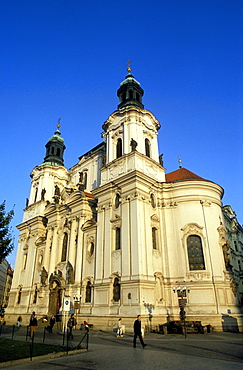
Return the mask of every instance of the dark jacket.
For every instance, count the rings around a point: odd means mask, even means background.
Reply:
[[[134,326],[134,333],[137,334],[141,334],[141,321],[137,319],[136,321],[135,319]]]
[[[31,318],[30,321],[29,326],[38,326],[37,318],[35,317]]]

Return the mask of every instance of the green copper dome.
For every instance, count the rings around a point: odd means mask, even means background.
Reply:
[[[61,137],[61,133],[59,129],[60,127],[60,120],[58,120],[58,123],[57,128],[54,134],[49,140],[45,146],[46,148],[46,156],[45,156],[43,164],[48,164],[52,165],[57,166],[61,165],[62,167],[64,165],[64,161],[63,157],[64,151],[66,148],[64,143],[64,139]]]
[[[139,82],[135,79],[131,73],[131,69],[129,64],[128,70],[128,73],[125,79],[125,80],[120,83],[120,87],[117,91],[117,96],[119,97],[120,103],[118,106],[119,111],[120,110],[129,107],[134,106],[141,109],[144,109],[144,105],[142,103],[142,97],[144,93],[144,91],[141,87]]]

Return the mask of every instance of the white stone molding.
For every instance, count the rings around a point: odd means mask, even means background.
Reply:
[[[122,223],[121,221],[121,217],[120,217],[116,215],[116,216],[115,218],[110,220],[111,224],[111,228],[114,230],[119,227],[121,227]]]
[[[120,257],[121,253],[121,248],[120,250],[116,250],[112,251],[112,257],[116,259],[118,259]]]
[[[192,271],[188,272],[186,275],[189,280],[194,280],[198,281],[209,280],[211,281],[211,277],[210,273],[204,270],[204,271],[199,272],[198,270],[198,272]]]
[[[206,199],[207,200],[200,200],[200,202],[203,206],[210,207],[211,206],[211,202],[210,201]]]
[[[150,217],[151,221],[151,228],[154,227],[158,229],[159,228],[159,224],[160,222],[159,217],[155,214],[154,214]]]
[[[183,231],[183,235],[182,240],[184,246],[184,244],[185,238],[186,240],[189,235],[199,235],[204,241],[204,245],[205,243],[205,238],[203,234],[203,227],[198,225],[197,223],[190,223],[186,225],[180,230]]]

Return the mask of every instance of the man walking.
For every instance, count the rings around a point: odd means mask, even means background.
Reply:
[[[72,335],[73,327],[75,327],[77,323],[76,322],[76,318],[75,320],[74,314],[72,314],[68,321],[68,324],[67,325],[69,329],[69,333],[68,338],[69,338],[73,339],[73,333]]]
[[[133,347],[136,348],[136,339],[138,335],[141,344],[144,349],[146,345],[147,347],[147,344],[145,344],[142,337],[141,326],[141,315],[138,315],[137,318],[137,320],[135,320],[134,325],[134,334],[133,343]]]

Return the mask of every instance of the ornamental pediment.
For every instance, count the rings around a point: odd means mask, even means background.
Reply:
[[[81,230],[82,228],[82,231],[88,230],[86,229],[93,227],[97,225],[97,222],[93,219],[89,220],[88,220],[82,225]]]

